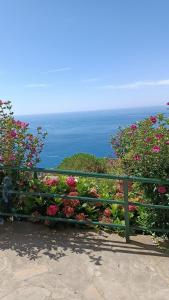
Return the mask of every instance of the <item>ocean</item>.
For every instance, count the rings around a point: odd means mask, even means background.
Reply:
[[[115,157],[110,142],[112,137],[117,131],[119,127],[123,128],[128,125],[140,120],[148,116],[157,114],[159,112],[166,112],[166,109],[162,107],[144,107],[146,108],[118,109],[114,110],[96,111],[86,112],[64,113],[29,115],[19,116],[19,119],[30,123],[30,127],[33,133],[37,127],[40,126],[49,133],[46,139],[44,149],[41,155],[41,160],[40,167],[53,168],[57,166],[63,159],[76,153],[88,153],[96,155],[98,157]]]

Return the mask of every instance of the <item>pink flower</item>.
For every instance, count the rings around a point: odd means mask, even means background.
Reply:
[[[145,139],[145,142],[149,143],[150,141],[151,143],[152,138],[148,137]]]
[[[80,213],[76,215],[76,220],[79,221],[84,221],[85,219],[85,214],[84,213]]]
[[[134,212],[138,209],[137,208],[135,205],[131,204],[128,206],[128,211],[130,212]]]
[[[141,156],[140,155],[136,155],[132,158],[136,161],[140,161],[141,160]]]
[[[73,176],[69,176],[66,180],[66,184],[71,187],[75,187],[77,183],[77,181]]]
[[[108,217],[108,219],[111,215],[111,210],[107,208],[106,208],[103,213],[105,217]]]
[[[136,124],[132,124],[131,127],[132,130],[136,130],[137,129],[137,125]]]
[[[0,162],[3,162],[3,158],[0,154]]]
[[[157,117],[153,116],[151,116],[150,119],[153,124],[155,124],[157,121]]]
[[[12,130],[10,133],[10,136],[13,138],[15,138],[17,135],[16,131]]]
[[[71,217],[74,213],[74,208],[70,206],[66,206],[63,210],[64,214],[65,212],[66,217]]]
[[[156,153],[160,152],[160,147],[156,145],[152,148],[152,152]]]
[[[157,190],[158,190],[158,192],[162,194],[167,192],[167,190],[165,186],[159,186]]]
[[[75,207],[79,205],[80,203],[81,202],[77,199],[63,199],[63,204],[65,207],[68,206]],[[67,195],[70,196],[78,196],[78,193],[76,192],[71,192]]]
[[[55,176],[49,178],[45,178],[43,181],[43,182],[45,185],[50,186],[56,186],[59,182],[59,178]]]
[[[28,127],[29,125],[29,123],[22,122],[18,120],[19,121],[14,121],[15,125],[16,125],[21,128],[24,129]]]
[[[70,196],[77,197],[78,196],[78,192],[74,191],[71,192],[67,195]]]
[[[58,206],[53,204],[54,205],[50,205],[47,209],[47,215],[51,216],[55,216],[58,211],[59,211],[59,207]]]
[[[167,143],[165,144],[169,145],[169,140],[165,142]]]
[[[10,101],[6,101],[0,100],[0,105],[4,105],[5,103],[5,105],[10,103]]]
[[[155,135],[157,139],[160,139],[164,137],[164,134],[157,134]]]
[[[12,161],[16,160],[16,157],[13,153],[9,158],[10,161]]]
[[[31,168],[33,166],[32,162],[28,162],[27,165],[27,167]]]

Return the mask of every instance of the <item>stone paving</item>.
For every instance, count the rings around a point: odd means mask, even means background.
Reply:
[[[138,236],[132,237],[132,242],[127,245],[124,239],[115,234],[110,234],[103,232],[96,232],[59,225],[54,230],[38,224],[13,222],[0,226],[0,299],[7,300],[72,300],[144,300],[169,300],[169,257],[154,246],[150,237],[146,236]]]

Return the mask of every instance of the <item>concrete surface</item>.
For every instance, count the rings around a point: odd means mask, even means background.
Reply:
[[[72,300],[144,300],[169,300],[169,258],[154,246],[149,236],[141,236],[133,237],[131,244],[126,245],[125,240],[117,235],[103,232],[98,233],[59,225],[54,230],[41,225],[29,223],[21,223],[13,222],[0,227],[0,299],[7,300]]]

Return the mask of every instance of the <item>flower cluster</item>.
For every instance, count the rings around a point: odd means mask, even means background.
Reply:
[[[45,131],[44,134],[40,128],[37,129],[37,135],[33,135],[29,130],[29,124],[15,119],[13,115],[11,101],[6,101],[0,100],[0,117],[1,121],[0,126],[0,138],[1,142],[0,157],[0,164],[7,165],[12,165],[23,166],[31,168],[37,164],[40,160],[40,154],[42,151],[44,144],[44,140],[46,136]]]
[[[124,172],[128,175],[163,179],[169,179],[169,117],[165,114],[161,114],[153,115],[128,127],[123,130],[120,130],[112,140],[112,144],[118,158],[121,160]],[[160,228],[165,227],[169,222],[169,212],[158,210],[155,212],[151,210],[147,211],[143,208],[139,209],[140,214],[139,221],[141,225]],[[143,183],[142,186],[144,190],[144,196],[147,202],[155,204],[168,205],[168,198],[169,200],[168,192],[169,190],[167,186],[153,184]],[[135,210],[134,206],[129,205],[129,211],[131,212]]]
[[[34,205],[31,212],[34,217],[40,214],[51,217],[74,219],[80,222],[84,221],[90,224],[90,220],[101,223],[116,223],[121,224],[124,220],[124,207],[119,205],[111,205],[103,202],[103,199],[100,203],[98,198],[118,199],[122,200],[124,197],[122,182],[107,187],[104,183],[97,185],[95,181],[88,179],[76,178],[73,176],[48,176],[42,177],[38,180],[33,180],[29,186],[29,192],[39,191],[46,193],[58,194],[56,199],[55,196],[48,198],[43,197],[39,200],[33,201]],[[137,216],[138,212],[136,206],[130,202],[129,209],[130,220],[133,221]],[[81,197],[93,198],[94,201],[85,202],[85,200],[81,201]],[[25,187],[25,182],[21,181],[18,183],[20,188]],[[45,225],[50,225],[50,220],[45,221]],[[105,193],[105,188],[107,188],[107,196]],[[63,197],[58,198],[59,193]],[[129,187],[129,191],[131,191],[131,187]],[[37,218],[34,219],[37,221]]]
[[[125,170],[132,175],[150,177],[165,177],[168,175],[169,165],[169,126],[169,118],[162,114],[158,114],[155,116],[151,116],[124,129],[119,131],[116,136],[112,140],[112,145],[116,153],[117,157],[121,159],[123,163]]]

